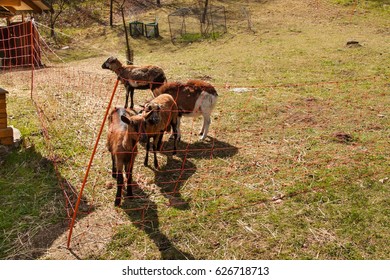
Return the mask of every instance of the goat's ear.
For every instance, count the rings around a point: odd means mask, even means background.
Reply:
[[[124,123],[129,124],[131,123],[130,119],[128,118],[124,115],[123,116],[122,114],[121,119]]]

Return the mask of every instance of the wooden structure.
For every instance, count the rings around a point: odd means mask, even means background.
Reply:
[[[26,14],[29,14],[31,20],[33,14],[40,13],[51,10],[49,5],[45,1],[25,0],[0,0],[0,18],[6,18],[7,22],[7,26],[0,27],[0,69],[5,69],[15,67],[21,67],[42,66],[39,35],[32,20],[26,21],[24,19]],[[17,15],[22,15],[22,22],[11,22],[11,18]]]
[[[50,5],[43,0],[0,0],[0,16],[5,11],[11,16],[19,14],[30,13],[41,13],[45,11],[49,11],[50,9]]]
[[[0,89],[0,145],[13,145],[14,140],[13,137],[13,131],[12,127],[8,127],[7,124],[6,102],[6,97],[7,91],[1,88]]]
[[[42,66],[39,36],[35,26],[30,22],[24,22],[5,27],[0,27],[0,69],[5,69],[15,67],[21,67]]]

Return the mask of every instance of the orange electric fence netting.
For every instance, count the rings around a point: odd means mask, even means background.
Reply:
[[[64,197],[65,210],[69,219],[69,232],[66,246],[70,248],[72,237],[77,237],[77,246],[84,242],[92,243],[108,237],[107,228],[123,223],[118,212],[104,212],[107,207],[114,207],[115,182],[111,177],[111,157],[106,147],[107,117],[110,110],[116,106],[122,107],[124,103],[124,88],[113,75],[99,68],[99,62],[75,66],[65,64],[46,67],[47,53],[51,51],[40,39],[34,26],[31,22],[0,29],[1,79],[14,86],[16,91],[22,95],[29,91],[41,124],[41,130],[47,146],[47,157],[53,163]],[[364,77],[360,79],[340,81],[313,82],[296,84],[266,85],[253,86],[220,84],[215,86],[221,96],[218,102],[229,104],[229,109],[217,106],[212,115],[212,123],[207,141],[199,142],[197,133],[201,122],[191,118],[183,118],[182,134],[176,157],[172,157],[172,142],[168,141],[169,135],[165,135],[163,147],[159,154],[160,170],[144,167],[143,162],[145,150],[140,144],[133,172],[135,198],[122,204],[121,209],[133,217],[132,222],[145,230],[148,236],[160,231],[156,207],[176,207],[184,210],[192,203],[188,197],[188,188],[196,188],[196,183],[189,183],[198,173],[208,174],[211,183],[215,178],[234,182],[234,167],[226,159],[242,151],[250,155],[252,147],[241,146],[250,140],[250,136],[261,133],[261,127],[243,127],[240,120],[234,119],[235,113],[242,112],[261,115],[253,104],[262,106],[262,99],[257,97],[259,92],[270,92],[288,88],[291,94],[299,95],[298,88],[317,87],[329,88],[338,92],[342,85],[360,83],[375,83],[378,77]],[[250,207],[268,201],[260,198],[251,204],[218,209],[222,212],[236,211],[242,207]],[[137,104],[151,98],[150,91],[136,91],[135,98]],[[82,223],[80,217],[97,214],[99,208],[104,210],[99,212],[96,222],[89,221]],[[242,103],[238,104],[228,103],[231,95],[240,95]],[[225,194],[216,194],[193,203],[205,203]],[[101,231],[92,236],[87,234],[87,227],[99,227]],[[213,164],[198,160],[219,160],[224,162],[213,169]],[[228,174],[233,178],[219,178],[221,174]],[[276,201],[281,195],[267,199]],[[200,161],[201,165],[195,165],[194,160]],[[20,70],[29,66],[31,70]],[[232,132],[229,137],[225,132]],[[259,163],[254,160],[254,165]],[[76,221],[80,222],[78,227]]]

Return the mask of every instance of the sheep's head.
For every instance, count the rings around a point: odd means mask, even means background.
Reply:
[[[161,119],[160,114],[161,108],[160,104],[154,103],[153,102],[145,104],[144,109],[143,115],[147,123],[148,124],[155,125],[159,123]]]
[[[121,120],[128,125],[128,131],[124,141],[126,141],[126,138],[129,138],[136,141],[146,142],[147,138],[145,128],[145,118],[141,115],[134,115],[130,117],[123,115],[122,114],[121,119]],[[125,146],[126,148],[126,142],[125,144],[124,142]]]
[[[105,69],[109,69],[113,71],[117,70],[118,68],[122,66],[121,62],[116,58],[114,57],[110,57],[102,64],[102,68]]]

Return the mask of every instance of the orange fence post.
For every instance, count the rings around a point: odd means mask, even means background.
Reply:
[[[114,88],[108,105],[106,109],[105,115],[102,123],[100,129],[99,133],[96,140],[95,144],[87,169],[78,197],[70,226],[67,244],[67,248],[69,249],[70,247],[70,243],[74,225],[78,210],[80,204],[83,191],[85,187],[90,169],[96,152],[101,135],[111,106],[119,81],[117,78]]]

